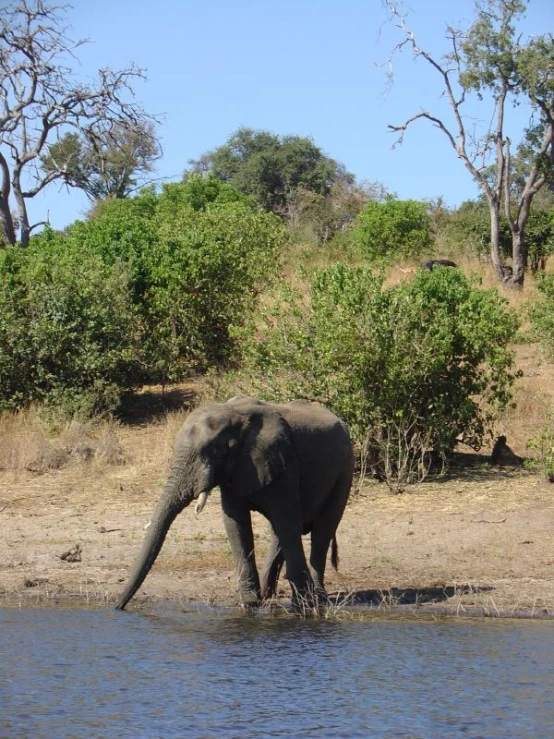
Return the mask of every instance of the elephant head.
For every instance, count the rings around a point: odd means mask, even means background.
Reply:
[[[116,608],[123,609],[140,587],[158,556],[170,527],[177,515],[194,500],[198,501],[197,510],[201,510],[210,490],[217,486],[225,490],[228,496],[239,499],[247,497],[262,489],[283,473],[287,465],[294,457],[288,425],[280,415],[261,403],[238,399],[229,403],[204,405],[190,414],[177,435],[173,463],[164,489],[153,514],[140,554]]]

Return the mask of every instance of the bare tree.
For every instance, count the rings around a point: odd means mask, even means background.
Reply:
[[[4,243],[15,244],[18,236],[22,246],[27,246],[32,230],[42,223],[29,223],[26,203],[56,179],[68,182],[71,159],[50,160],[51,166],[44,168],[42,159],[50,146],[61,141],[70,133],[74,134],[83,147],[98,152],[120,146],[123,131],[129,137],[141,132],[150,131],[153,138],[153,125],[159,121],[147,113],[134,100],[132,83],[144,77],[144,71],[134,65],[118,71],[105,68],[98,70],[96,80],[90,83],[76,79],[70,63],[75,60],[75,51],[87,41],[70,39],[63,24],[68,6],[49,4],[43,0],[12,0],[3,8],[0,26],[0,221]]]
[[[446,36],[450,45],[450,52],[438,59],[420,46],[395,0],[384,0],[391,18],[404,37],[391,56],[405,47],[411,48],[415,58],[424,60],[439,77],[452,115],[452,121],[424,109],[401,124],[388,127],[399,134],[399,144],[410,125],[423,118],[443,133],[480,188],[489,206],[491,233],[491,258],[499,279],[513,287],[522,287],[527,259],[525,232],[534,195],[552,178],[554,155],[554,46],[551,34],[531,39],[525,46],[517,35],[513,24],[526,8],[522,0],[486,0],[476,4],[476,19],[467,31],[446,26]],[[507,105],[523,100],[530,106],[530,119],[524,138],[514,153],[506,131]],[[475,120],[465,117],[465,106],[473,92],[482,103],[492,101],[493,111],[486,119],[492,122],[481,136],[475,132]],[[500,215],[503,208],[512,236],[512,269],[507,269],[502,263],[500,252]],[[519,168],[513,167],[516,157]]]

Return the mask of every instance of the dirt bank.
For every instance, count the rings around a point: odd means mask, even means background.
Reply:
[[[340,552],[339,573],[328,567],[328,591],[349,593],[359,602],[377,604],[383,611],[397,603],[419,604],[420,610],[464,614],[554,616],[554,486],[523,470],[493,470],[482,457],[456,471],[455,476],[423,483],[404,495],[391,496],[384,485],[370,482],[354,493],[338,532]],[[92,602],[114,603],[140,546],[148,520],[164,480],[177,420],[119,431],[126,459],[122,463],[74,462],[46,472],[15,470],[0,472],[0,601],[6,605],[28,604],[71,596]],[[200,517],[189,507],[174,523],[160,557],[133,603],[165,598],[184,603],[198,602],[225,605],[235,602],[233,567],[221,517],[217,492],[213,494]],[[267,523],[255,516],[256,547],[261,556],[267,543]],[[79,544],[78,561],[60,557]],[[283,594],[288,594],[288,583],[281,581]]]

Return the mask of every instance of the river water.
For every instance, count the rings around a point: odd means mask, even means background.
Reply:
[[[0,739],[92,739],[110,737],[141,739],[300,737],[436,739],[554,738],[554,622],[502,621],[306,620],[246,615],[211,610],[182,613],[115,612],[107,609],[30,609],[0,609]]]

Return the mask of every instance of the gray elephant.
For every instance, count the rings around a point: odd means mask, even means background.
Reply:
[[[116,607],[122,610],[142,584],[162,547],[166,535],[176,516],[194,500],[198,501],[197,509],[201,509],[210,490],[219,485],[225,526],[238,575],[239,593],[243,605],[254,605],[275,594],[280,571],[284,562],[292,590],[294,603],[297,607],[307,603],[311,607],[325,596],[324,573],[329,548],[332,542],[332,564],[337,565],[336,532],[349,496],[354,468],[354,455],[351,441],[344,422],[319,403],[296,401],[286,404],[273,404],[246,397],[236,397],[225,403],[205,404],[191,413],[181,428],[176,439],[174,459],[166,485],[155,510],[139,557]],[[272,525],[272,538],[269,554],[260,580],[255,559],[251,511],[260,512]],[[311,533],[311,550],[308,564],[304,553],[301,535]]]

